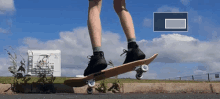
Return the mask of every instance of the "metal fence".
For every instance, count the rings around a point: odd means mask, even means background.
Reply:
[[[217,73],[210,73],[198,75],[193,75],[181,77],[169,78],[164,80],[183,80],[187,81],[187,80],[202,81],[220,81],[220,80],[219,76],[220,72],[215,72]]]

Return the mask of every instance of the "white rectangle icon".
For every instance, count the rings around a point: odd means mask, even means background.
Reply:
[[[165,29],[186,29],[186,19],[165,19]]]

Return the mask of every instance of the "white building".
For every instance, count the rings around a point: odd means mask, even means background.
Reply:
[[[37,75],[37,73],[42,72],[44,71],[40,70],[39,71],[39,67],[45,69],[45,70],[47,69],[51,69],[49,70],[53,71],[53,76],[56,77],[61,77],[61,51],[59,50],[28,50],[28,58],[27,73],[31,75]],[[47,74],[51,74],[47,71],[46,70]]]

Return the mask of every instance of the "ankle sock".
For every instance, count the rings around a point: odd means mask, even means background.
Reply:
[[[93,47],[93,52],[98,52],[102,51],[101,48],[102,47]]]
[[[136,42],[136,38],[131,38],[127,40],[128,43],[132,42]]]

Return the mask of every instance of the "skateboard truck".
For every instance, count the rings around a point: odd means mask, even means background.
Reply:
[[[95,81],[96,80],[92,79],[85,82],[88,84],[87,92],[88,94],[92,94],[93,93],[93,89],[92,89],[95,85]],[[83,76],[85,75],[76,75],[76,77],[81,78],[85,77]]]
[[[148,71],[149,68],[148,65],[140,65],[142,66],[138,66],[135,68],[136,74],[136,79],[141,80],[143,77],[143,73]]]
[[[94,79],[90,79],[92,80],[88,80],[86,83],[88,84],[87,92],[88,94],[92,94],[93,92],[93,88],[95,85],[95,80]]]

